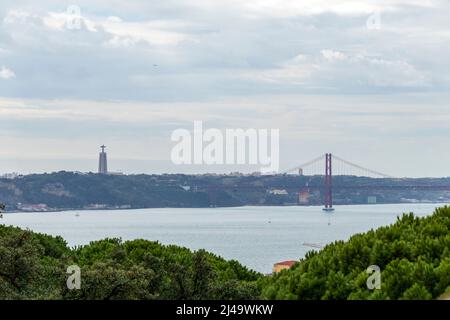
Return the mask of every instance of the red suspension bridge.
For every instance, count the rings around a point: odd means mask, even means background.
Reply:
[[[226,184],[208,185],[209,203],[215,207],[218,190],[231,190],[237,193],[239,189],[249,189],[253,190],[273,188],[295,190],[308,193],[312,190],[319,190],[322,195],[323,203],[325,211],[333,211],[333,193],[338,191],[365,190],[426,191],[450,191],[450,185],[446,184],[431,184],[427,181],[423,182],[419,179],[403,178],[396,178],[392,176],[354,163],[334,155],[327,153],[316,158],[297,166],[283,172],[282,175],[290,175],[294,174],[311,178],[302,183],[285,185],[281,184],[254,183],[250,184]],[[374,178],[368,184],[351,184],[340,181],[338,184],[333,183],[333,177],[338,176],[352,176]],[[317,177],[321,177],[322,183],[317,183]]]
[[[318,164],[320,165],[324,161],[325,165],[324,182],[324,206],[323,211],[333,211],[333,185],[332,181],[333,173],[333,163],[337,161],[337,166],[340,170],[334,175],[357,175],[369,177],[386,178],[395,178],[391,176],[356,164],[331,154],[332,153],[326,153],[326,154],[305,163],[301,165],[285,171],[286,174],[294,172],[303,175],[306,169]],[[345,187],[341,185],[340,188]]]

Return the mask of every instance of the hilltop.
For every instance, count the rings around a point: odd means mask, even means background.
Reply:
[[[0,178],[0,197],[7,207],[7,211],[40,211],[74,209],[117,209],[159,207],[191,207],[265,205],[322,205],[321,188],[323,184],[323,176],[277,175],[216,175],[212,174],[198,175],[171,174],[155,175],[105,175],[89,173],[62,172],[46,174],[35,174],[16,177],[12,179]],[[336,176],[333,181],[335,188],[333,194],[335,204],[399,203],[419,201],[434,202],[447,202],[450,198],[449,189],[437,190],[390,189],[385,186],[419,185],[432,186],[450,186],[450,178],[398,179],[380,179],[351,176]],[[338,185],[355,186],[351,189],[338,189]]]

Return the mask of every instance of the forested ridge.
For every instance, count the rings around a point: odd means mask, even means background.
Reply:
[[[49,211],[75,209],[118,209],[163,207],[194,208],[215,206],[220,207],[253,205],[262,206],[299,205],[299,193],[308,186],[309,191],[306,202],[301,205],[323,205],[323,176],[283,175],[196,175],[174,174],[150,175],[105,175],[89,173],[62,172],[19,176],[13,179],[0,179],[0,199],[6,206],[6,211]],[[448,189],[441,187],[450,185],[450,178],[394,179],[380,179],[351,176],[335,176],[333,180],[333,204],[348,204],[387,203],[399,203],[411,201],[436,202],[442,203],[448,201]],[[434,187],[430,189],[400,188],[408,185]],[[353,186],[354,188],[342,188],[338,186]],[[390,185],[395,189],[385,188]]]
[[[70,249],[62,238],[45,235],[10,227],[0,226],[0,299],[181,299],[252,299],[259,296],[255,282],[261,275],[244,267],[236,261],[227,261],[203,250],[192,252],[188,249],[176,246],[164,246],[159,243],[145,240],[138,240],[123,242],[119,239],[107,239],[93,242],[85,246]],[[67,267],[77,265],[81,270],[81,290],[68,290],[66,283],[69,274],[66,273]]]
[[[204,250],[192,251],[186,248],[140,239],[124,242],[119,239],[107,239],[96,241],[84,246],[69,248],[64,239],[17,228],[0,225],[0,299],[259,299],[438,299],[450,294],[450,207],[436,209],[434,214],[420,219],[412,214],[405,214],[392,225],[352,236],[348,241],[337,241],[316,252],[312,251],[290,269],[274,275],[266,276],[251,270],[232,260],[228,261]],[[81,268],[81,290],[69,290],[66,285],[67,267],[75,264]],[[369,265],[378,265],[381,271],[381,289],[369,290],[366,284],[368,276],[366,270]]]

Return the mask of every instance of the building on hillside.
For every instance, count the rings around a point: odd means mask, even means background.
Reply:
[[[11,179],[11,180],[16,178],[20,176],[20,174],[14,172],[12,173],[6,173],[0,176],[0,178],[7,179]]]
[[[289,261],[285,261],[279,262],[274,264],[273,269],[273,273],[277,273],[281,271],[286,269],[290,269],[294,264],[298,262],[299,261],[291,260],[287,260]]]
[[[267,193],[274,195],[287,195],[290,194],[286,191],[288,190],[282,189],[272,189],[267,191],[269,192]]]
[[[46,204],[41,204],[43,203],[37,204],[27,204],[19,203],[18,202],[17,207],[20,211],[29,212],[43,212],[50,211],[50,210]]]
[[[375,196],[369,196],[367,202],[369,204],[376,204],[377,202],[377,197]]]
[[[298,203],[302,205],[306,205],[309,204],[309,199],[310,195],[309,190],[305,190],[300,192],[299,191]]]
[[[122,172],[118,171],[108,171],[107,174],[110,175],[117,176],[121,176],[126,175]]]

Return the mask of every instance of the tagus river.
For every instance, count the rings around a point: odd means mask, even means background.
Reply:
[[[188,208],[175,209],[169,208],[155,209],[50,212],[46,213],[6,213],[0,223],[17,226],[48,234],[63,236],[70,246],[87,244],[91,241],[111,237],[119,237],[125,240],[140,238],[158,241],[164,244],[174,244],[196,250],[202,248],[228,259],[235,259],[255,270],[266,273],[270,272],[274,263],[285,260],[296,260],[303,257],[307,251],[314,250],[314,246],[323,245],[338,240],[347,240],[351,235],[396,222],[397,216],[405,212],[413,212],[418,216],[430,215],[439,204],[396,204],[392,205],[365,205],[337,206],[336,211],[330,214],[322,211],[320,207],[251,207],[194,209]]]

